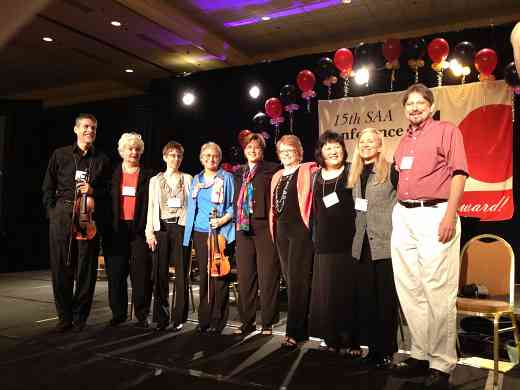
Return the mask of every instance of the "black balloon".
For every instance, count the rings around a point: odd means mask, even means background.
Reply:
[[[259,112],[254,116],[252,121],[253,123],[253,131],[258,132],[260,132],[268,130],[270,126],[270,120],[268,116],[262,112]]]
[[[510,62],[504,69],[504,79],[507,84],[511,87],[515,88],[520,87],[520,79],[514,62]]]
[[[355,47],[354,52],[355,63],[361,65],[365,65],[373,60],[373,54],[370,45],[363,43],[361,43]]]
[[[295,104],[298,98],[298,92],[297,88],[293,85],[291,84],[287,84],[282,87],[280,91],[280,99],[284,107],[293,104]]]
[[[453,55],[458,61],[464,65],[469,65],[473,64],[475,55],[475,47],[472,42],[464,41],[459,43],[455,47],[453,51]]]
[[[406,51],[409,59],[415,59],[413,60],[421,59],[425,56],[426,50],[426,43],[424,39],[422,38],[418,38],[410,40],[406,46]]]
[[[315,71],[316,77],[321,81],[325,80],[332,76],[336,76],[336,78],[339,74],[332,60],[328,57],[322,57],[318,62]]]

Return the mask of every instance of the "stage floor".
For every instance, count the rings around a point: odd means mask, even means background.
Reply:
[[[272,337],[254,333],[244,339],[231,333],[239,325],[236,306],[232,305],[230,320],[222,336],[200,335],[196,333],[196,314],[190,312],[191,319],[179,333],[161,332],[134,327],[132,320],[116,328],[106,328],[111,315],[107,300],[107,281],[98,281],[92,312],[85,330],[79,334],[73,333],[57,334],[53,329],[56,323],[50,275],[48,270],[22,273],[0,274],[0,381],[2,390],[13,389],[149,389],[164,387],[184,389],[296,389],[390,389],[422,389],[421,379],[407,381],[392,377],[388,371],[364,368],[355,361],[319,349],[319,341],[313,340],[306,343],[300,350],[288,351],[280,348],[285,322],[285,312]],[[491,389],[492,373],[486,369],[459,364],[452,377],[453,389]],[[405,341],[400,340],[400,347],[406,350],[407,340],[405,328]],[[395,360],[406,358],[405,352],[395,355]]]

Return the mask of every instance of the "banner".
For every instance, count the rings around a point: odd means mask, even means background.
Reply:
[[[470,176],[466,182],[464,197],[459,210],[460,215],[480,218],[484,221],[498,221],[510,219],[514,211],[512,188],[513,161],[512,148],[512,120],[511,91],[503,81],[486,81],[467,84],[432,88],[435,97],[434,118],[450,122],[458,126],[463,135]],[[319,101],[319,126],[320,134],[326,130],[331,130],[343,134],[350,156],[360,130],[369,127],[377,128],[384,137],[387,160],[392,161],[394,152],[408,126],[401,100],[405,91],[398,92],[376,94],[368,96]]]

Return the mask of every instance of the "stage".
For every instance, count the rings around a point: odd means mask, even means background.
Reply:
[[[180,332],[157,332],[152,329],[136,328],[131,320],[116,328],[106,326],[111,317],[107,299],[107,281],[98,281],[91,315],[84,332],[59,334],[54,331],[56,321],[49,271],[35,271],[22,273],[0,274],[0,376],[2,390],[13,389],[159,389],[164,388],[201,389],[366,389],[375,390],[422,389],[421,379],[406,380],[393,377],[389,371],[365,367],[358,362],[320,349],[319,340],[311,340],[298,350],[290,351],[280,348],[285,323],[283,315],[272,336],[260,335],[257,331],[245,339],[232,333],[238,327],[236,305],[232,304],[230,321],[221,336],[200,335],[195,331],[197,315],[190,311],[190,320]],[[460,363],[452,376],[453,389],[492,389],[492,372]],[[500,389],[520,388],[520,378],[515,388],[511,378],[500,376]],[[404,342],[399,334],[400,348],[406,351],[407,333],[404,329]],[[404,351],[395,356],[396,361],[407,357]]]

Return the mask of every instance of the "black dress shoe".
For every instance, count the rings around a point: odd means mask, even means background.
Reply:
[[[183,328],[183,324],[181,323],[179,324],[173,324],[171,328],[171,329],[173,332],[177,332],[179,331]]]
[[[255,331],[256,331],[256,327],[253,325],[242,325],[241,327],[233,332],[234,335],[243,335],[245,336]]]
[[[155,329],[158,331],[162,331],[166,330],[167,326],[168,328],[169,323],[167,322],[158,322]]]
[[[145,320],[138,320],[135,324],[134,326],[140,328],[145,328],[145,329],[149,328],[150,324],[149,324],[148,320],[144,319]]]
[[[111,327],[114,327],[119,325],[125,322],[126,322],[126,318],[112,318],[109,322],[109,324],[107,324]]]
[[[72,329],[73,325],[71,321],[61,320],[56,324],[55,329],[56,331],[60,333],[63,333],[71,329]]]
[[[421,360],[410,357],[401,362],[394,365],[392,369],[392,374],[397,377],[401,377],[408,378],[420,376],[425,376],[429,374],[429,362],[426,360]]]
[[[196,328],[196,332],[200,334],[207,333],[208,333],[210,328],[211,327],[205,326],[198,325]]]
[[[365,356],[365,357],[361,359],[361,363],[364,365],[372,367],[379,369],[385,369],[390,368],[392,364],[392,360],[391,356],[388,356],[382,355],[378,353],[370,353]]]
[[[426,379],[424,383],[424,388],[430,390],[446,390],[450,388],[449,382],[450,374],[434,369],[430,369],[430,374]]]
[[[79,333],[83,331],[86,326],[86,322],[80,321],[73,323],[73,332]]]
[[[216,327],[211,327],[207,329],[206,333],[210,334],[211,335],[217,335],[221,334],[222,330],[220,329],[214,328]]]

